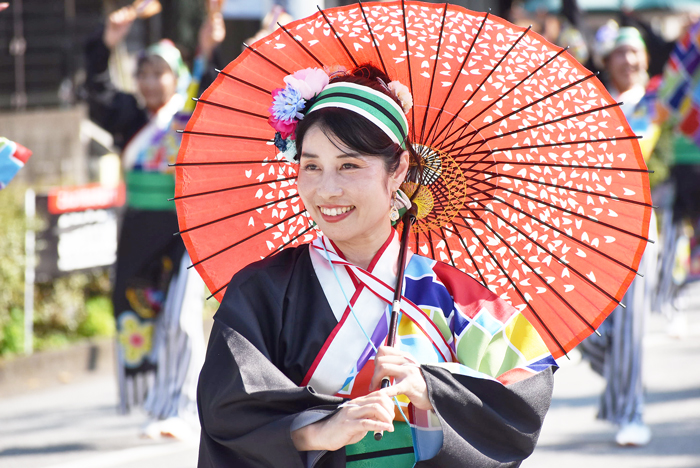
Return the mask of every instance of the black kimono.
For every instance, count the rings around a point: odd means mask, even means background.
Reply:
[[[337,410],[342,398],[318,393],[310,386],[299,386],[330,333],[337,324],[313,266],[309,246],[304,245],[248,266],[233,277],[215,319],[205,362],[199,380],[198,401],[202,432],[198,467],[346,467],[345,449],[333,452],[313,453],[297,452],[291,438],[291,430],[304,425],[303,419],[316,420]],[[517,467],[534,449],[552,395],[553,373],[551,366],[525,380],[508,385],[495,381],[453,374],[438,366],[421,365],[430,398],[443,430],[443,445],[432,459],[417,462],[416,467]],[[379,451],[374,466],[385,466]]]

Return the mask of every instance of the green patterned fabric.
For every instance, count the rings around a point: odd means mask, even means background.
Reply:
[[[145,210],[175,210],[175,203],[167,200],[173,198],[175,189],[175,180],[173,174],[157,172],[131,171],[125,174],[127,194],[127,205],[133,208]]]
[[[385,432],[381,441],[375,441],[373,432],[369,432],[361,441],[346,447],[347,468],[412,468],[415,463],[415,456],[413,450],[413,444],[410,426],[406,422],[394,421],[394,433]],[[391,451],[409,452],[397,454]],[[387,453],[381,452],[390,451]]]

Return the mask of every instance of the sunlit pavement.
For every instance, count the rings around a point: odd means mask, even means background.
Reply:
[[[685,335],[679,338],[668,336],[665,318],[655,315],[651,317],[645,344],[645,364],[647,395],[645,418],[655,434],[650,444],[642,448],[619,448],[614,443],[615,428],[595,419],[598,398],[604,386],[604,381],[573,353],[571,362],[564,360],[555,377],[555,396],[536,451],[522,466],[526,468],[609,468],[700,468],[700,285],[689,292],[682,305],[686,312]],[[136,434],[147,418],[140,414],[121,416],[116,413],[116,383],[108,374],[0,400],[0,468],[191,468],[196,466],[197,442],[140,439]]]
[[[164,440],[156,441],[137,438],[138,430],[147,419],[141,414],[122,416],[116,413],[117,396],[115,380],[107,376],[101,376],[63,386],[0,400],[0,468],[100,468],[107,467],[154,468],[160,467],[187,468],[196,466],[197,444]]]
[[[546,419],[537,449],[533,455],[523,464],[523,468],[557,467],[576,468],[700,468],[700,285],[694,285],[686,290],[679,304],[684,313],[685,326],[680,327],[683,336],[673,337],[667,333],[667,320],[658,314],[650,317],[644,344],[645,359],[644,364],[646,395],[645,422],[652,428],[653,438],[647,447],[618,447],[614,441],[616,430],[612,425],[595,419],[599,397],[605,385],[604,380],[592,371],[585,361],[581,362],[579,353],[574,352],[571,361],[560,360],[561,368],[555,375],[554,401]]]

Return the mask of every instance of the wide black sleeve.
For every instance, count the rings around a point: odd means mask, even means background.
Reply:
[[[533,452],[547,411],[551,402],[553,387],[553,372],[550,368],[524,380],[508,385],[494,381],[453,374],[443,368],[424,364],[421,368],[427,384],[429,396],[443,429],[443,444],[439,452],[431,459],[417,463],[416,467],[447,467],[494,468],[517,467]]]
[[[148,116],[145,110],[139,106],[135,96],[117,90],[109,77],[108,62],[111,52],[102,39],[103,30],[99,29],[88,41],[85,48],[86,68],[86,79],[84,87],[84,94],[88,102],[90,119],[113,135],[115,145],[122,149],[126,144],[148,121]]]
[[[292,426],[301,416],[322,418],[334,412],[343,399],[316,393],[311,387],[302,387],[289,377],[295,373],[296,356],[304,353],[294,349],[284,335],[296,325],[287,322],[301,320],[290,305],[289,282],[303,275],[294,269],[294,259],[269,265],[264,268],[248,268],[236,275],[229,286],[216,316],[208,347],[206,360],[200,375],[198,390],[198,404],[202,429],[199,459],[199,468],[234,466],[239,467],[306,467],[308,454],[298,452],[291,441]],[[344,452],[328,453],[317,466],[344,466]],[[296,342],[313,342],[313,332],[307,327],[307,335],[296,333]],[[313,296],[308,288],[304,297]],[[322,317],[318,327],[323,328]],[[295,253],[282,253],[288,257]]]

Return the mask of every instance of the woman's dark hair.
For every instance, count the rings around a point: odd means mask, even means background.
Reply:
[[[296,144],[297,154],[301,156],[304,136],[311,127],[318,125],[323,132],[333,140],[335,139],[347,147],[361,154],[374,155],[383,158],[386,171],[391,174],[397,170],[400,162],[400,156],[404,150],[399,144],[394,143],[388,135],[373,123],[356,113],[345,109],[328,107],[316,110],[304,117],[298,124],[296,131]],[[382,83],[388,84],[391,80],[388,76],[372,65],[366,64],[357,67],[348,74],[331,79],[330,83],[348,82],[366,86],[391,97],[401,107],[400,103]],[[421,159],[413,147],[412,143],[407,135],[406,140],[406,149],[409,153],[410,166],[407,180],[418,180],[421,169]]]

